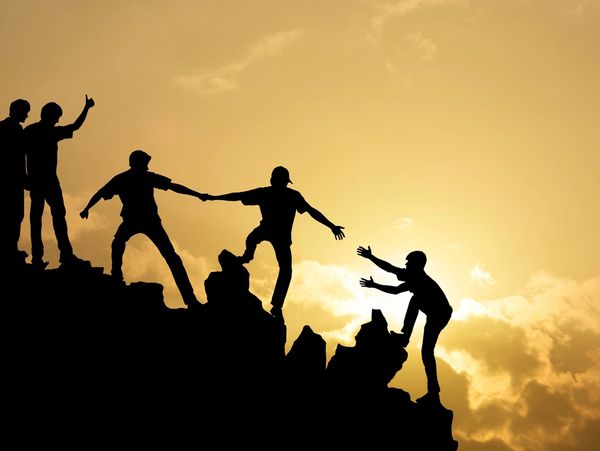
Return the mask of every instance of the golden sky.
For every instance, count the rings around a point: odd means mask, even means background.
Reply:
[[[26,125],[37,121],[43,104],[55,100],[65,110],[61,123],[71,123],[82,110],[86,93],[97,102],[73,140],[60,142],[59,175],[65,194],[71,236],[77,255],[109,268],[111,239],[120,221],[118,199],[96,205],[87,222],[77,216],[93,192],[127,166],[128,153],[139,147],[154,156],[149,168],[193,189],[216,194],[266,186],[273,166],[288,166],[296,190],[333,222],[346,227],[346,240],[336,242],[329,230],[306,215],[297,216],[293,238],[294,276],[284,310],[290,347],[305,323],[326,338],[330,354],[338,343],[351,344],[359,325],[369,320],[371,309],[381,308],[393,331],[400,329],[408,299],[361,288],[357,280],[366,275],[390,284],[394,281],[355,254],[357,245],[371,245],[375,254],[400,266],[409,250],[422,249],[430,258],[426,270],[444,288],[456,313],[437,345],[443,403],[454,412],[454,434],[463,450],[596,450],[600,425],[600,303],[600,208],[600,126],[600,2],[593,0],[228,0],[106,0],[93,2],[0,0],[0,106],[25,97],[33,107]],[[235,202],[205,202],[171,192],[158,192],[157,199],[164,225],[184,260],[200,299],[204,297],[203,282],[210,271],[218,270],[217,255],[223,247],[240,254],[246,235],[260,220],[258,209]],[[135,237],[125,253],[125,279],[162,282],[169,307],[183,306],[164,261],[146,239]],[[268,305],[276,273],[274,252],[264,243],[250,265],[253,291]],[[418,397],[426,388],[418,349],[423,318],[419,320],[406,365],[392,383]],[[44,235],[50,267],[58,265],[56,246],[46,210]],[[21,247],[29,251],[28,220],[24,222]]]

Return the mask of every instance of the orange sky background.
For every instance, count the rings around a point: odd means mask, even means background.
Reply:
[[[65,110],[60,123],[70,123],[81,113],[86,93],[97,102],[73,140],[60,142],[59,174],[66,200],[71,238],[77,255],[109,269],[111,239],[120,221],[118,199],[97,204],[86,222],[77,217],[90,195],[127,166],[128,153],[139,147],[154,156],[149,168],[191,188],[215,194],[266,186],[273,166],[288,166],[296,190],[333,222],[346,227],[346,240],[337,242],[329,230],[306,215],[297,216],[293,237],[294,275],[284,310],[290,347],[305,323],[326,339],[330,356],[338,343],[352,345],[355,332],[375,308],[382,310],[392,330],[400,330],[408,297],[387,295],[359,287],[359,277],[373,275],[377,281],[395,282],[355,253],[358,245],[372,245],[374,254],[401,266],[408,251],[421,248],[428,256],[427,272],[441,284],[456,312],[437,347],[443,404],[454,411],[454,434],[463,450],[593,450],[600,440],[600,301],[600,208],[600,126],[600,2],[589,0],[316,0],[195,1],[187,0],[19,1],[0,0],[0,108],[18,97],[28,99],[33,107],[26,125],[38,121],[42,105],[55,100]],[[171,192],[156,193],[164,226],[181,254],[200,299],[204,299],[203,283],[209,272],[219,269],[216,257],[223,247],[240,254],[246,236],[260,220],[258,209],[235,202],[205,202]],[[165,285],[165,301],[171,309],[183,306],[163,259],[144,237],[129,241],[124,264],[126,281],[157,281]],[[392,383],[417,398],[426,388],[419,352],[423,318],[419,319],[409,350],[409,359]],[[253,291],[268,306],[277,268],[272,249],[263,243],[249,267]],[[56,245],[46,209],[44,235],[50,267],[58,266]],[[28,220],[24,221],[21,248],[30,251]]]

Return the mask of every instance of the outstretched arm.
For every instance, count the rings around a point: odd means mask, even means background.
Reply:
[[[375,264],[380,268],[385,271],[395,273],[401,268],[399,268],[373,255],[370,246],[366,248],[360,245],[357,249],[357,254],[371,261]]]
[[[306,211],[317,221],[326,226],[330,228],[335,237],[336,240],[342,240],[345,236],[343,231],[344,227],[342,226],[338,226],[334,224],[329,220],[319,211],[311,206]]]
[[[203,197],[207,196],[207,195],[191,189],[183,185],[171,182],[170,186],[169,184],[169,189],[177,193],[191,196],[196,197],[203,200],[207,200]]]
[[[97,203],[102,199],[101,191],[97,191],[91,198],[86,206],[80,213],[81,218],[86,219],[87,219],[89,214],[89,210]]]
[[[95,104],[93,98],[88,98],[87,94],[85,97],[85,105],[82,111],[79,116],[75,121],[75,122],[71,124],[71,129],[72,127],[73,131],[77,130],[82,126],[85,121],[88,112],[90,108],[92,108]]]
[[[373,278],[369,276],[369,279],[363,278],[360,279],[360,286],[368,288],[374,288],[386,293],[391,294],[398,294],[404,292],[409,291],[407,284],[401,284],[397,286],[384,285],[374,282]]]
[[[241,201],[243,193],[239,192],[233,192],[235,193],[230,193],[219,195],[204,194],[201,196],[203,196],[202,200],[214,200],[237,201]]]

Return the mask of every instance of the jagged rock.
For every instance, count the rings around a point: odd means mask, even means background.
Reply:
[[[381,311],[373,309],[371,321],[362,325],[355,338],[355,347],[338,345],[327,367],[327,373],[333,385],[348,387],[361,387],[365,389],[380,390],[386,387],[395,375],[402,367],[408,356],[407,352],[388,330],[387,322]]]
[[[258,305],[248,289],[247,271],[224,253],[220,259],[222,270],[211,274],[206,282],[209,303],[197,311],[165,308],[161,285],[150,283],[115,284],[109,276],[92,268],[76,272],[60,270],[34,271],[28,266],[6,280],[3,313],[0,317],[1,351],[5,382],[2,387],[2,410],[6,431],[0,442],[8,450],[17,442],[24,449],[79,449],[110,450],[119,448],[184,450],[193,449],[330,449],[456,450],[456,444],[451,435],[452,413],[441,406],[421,406],[413,403],[406,392],[385,386],[405,360],[390,340],[385,319],[380,311],[373,311],[372,321],[360,328],[354,348],[338,347],[335,358],[325,367],[324,340],[307,325],[285,357],[285,328]]]

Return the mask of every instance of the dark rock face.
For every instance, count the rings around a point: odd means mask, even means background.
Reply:
[[[100,268],[61,269],[35,272],[28,265],[5,279],[2,321],[3,415],[6,433],[1,440],[5,449],[52,449],[111,450],[122,448],[168,450],[209,449],[338,449],[455,450],[458,444],[452,438],[452,412],[440,406],[423,406],[413,403],[405,391],[386,387],[406,359],[406,351],[394,341],[382,313],[374,310],[371,322],[362,325],[353,348],[340,346],[327,366],[324,340],[307,325],[285,355],[286,326],[263,309],[261,301],[248,290],[249,274],[226,250],[218,257],[223,271],[211,273],[206,281],[207,303],[192,310],[167,308],[164,304],[161,285],[150,283],[115,284]]]

